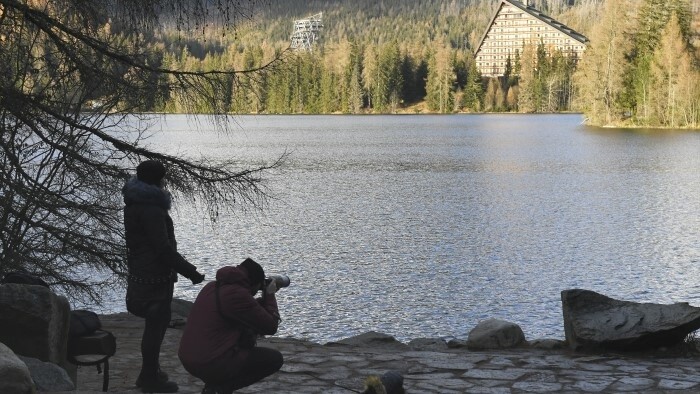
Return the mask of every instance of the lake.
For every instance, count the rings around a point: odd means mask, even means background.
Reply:
[[[148,143],[166,152],[239,160],[243,166],[273,161],[285,152],[289,155],[284,166],[265,177],[272,198],[263,213],[253,210],[224,213],[213,226],[207,215],[179,200],[173,214],[180,251],[212,280],[218,267],[235,264],[250,256],[272,273],[289,274],[293,284],[277,293],[283,321],[278,335],[328,342],[375,329],[404,341],[420,337],[464,338],[479,321],[493,317],[519,323],[528,338],[564,338],[560,291],[579,287],[629,301],[666,303],[685,302],[700,306],[700,132],[600,129],[583,126],[581,115],[399,115],[395,116],[241,116],[229,134],[195,131],[213,128],[204,118],[164,117]],[[177,284],[176,295],[193,300],[200,288],[183,279]],[[124,310],[122,294],[105,307],[111,311]]]

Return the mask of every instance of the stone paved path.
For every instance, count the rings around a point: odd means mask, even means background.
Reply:
[[[504,351],[470,351],[464,348],[450,349],[446,347],[418,350],[399,343],[389,343],[381,346],[361,347],[335,344],[323,345],[275,337],[262,341],[261,345],[279,349],[285,357],[285,364],[281,371],[263,381],[239,391],[243,393],[361,393],[367,375],[380,375],[389,370],[395,370],[403,374],[407,393],[514,393],[537,392],[570,393],[590,392],[619,393],[700,393],[700,356],[675,357],[606,355],[581,354],[563,350],[520,349]],[[110,392],[127,393],[141,392],[133,385],[141,366],[139,349],[142,326],[140,319],[121,314],[101,318],[106,329],[111,331],[118,337],[118,349],[110,364]],[[203,386],[202,382],[186,373],[176,356],[181,330],[168,329],[161,357],[161,366],[180,386],[180,393],[200,393]],[[101,389],[102,375],[98,375],[95,367],[81,367],[78,371],[78,393],[99,393]]]

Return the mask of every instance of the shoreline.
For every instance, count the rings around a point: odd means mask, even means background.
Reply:
[[[444,113],[425,111],[413,111],[408,109],[404,109],[400,111],[381,113],[370,112],[353,114],[351,113],[247,113],[225,113],[219,114],[197,113],[161,112],[160,111],[131,113],[134,115],[183,116],[202,116],[225,117],[229,116],[233,117],[242,116],[287,116],[291,117],[300,116],[382,116],[408,116],[417,115],[436,116],[473,115],[477,116],[500,115],[525,116],[558,115],[579,115],[584,117],[585,113],[577,111],[561,112],[544,112],[532,113],[510,112],[456,112]],[[648,126],[629,124],[616,124],[598,125],[588,124],[584,121],[580,125],[606,131],[615,130],[641,131],[652,132],[700,132],[700,125],[692,127]]]
[[[290,338],[269,337],[260,341],[259,345],[278,349],[283,353],[285,360],[282,370],[260,382],[238,391],[242,393],[278,392],[283,393],[361,393],[368,375],[380,376],[389,371],[398,371],[404,378],[404,387],[408,393],[467,393],[560,392],[671,392],[675,393],[696,392],[700,387],[700,357],[656,354],[639,354],[635,355],[578,353],[568,349],[555,349],[547,350],[529,347],[506,349],[472,351],[462,347],[451,348],[437,340],[419,339],[411,341],[412,345],[391,340],[380,335],[370,336],[364,334],[341,343],[322,344]],[[104,328],[117,336],[117,353],[110,360],[109,393],[139,393],[134,383],[140,369],[140,342],[144,320],[126,313],[100,315]],[[181,330],[172,327],[167,331],[161,352],[161,366],[180,387],[179,393],[200,393],[204,383],[186,372],[176,356]],[[103,375],[97,373],[94,367],[79,367],[78,372],[78,389],[69,393],[97,394],[101,391]]]

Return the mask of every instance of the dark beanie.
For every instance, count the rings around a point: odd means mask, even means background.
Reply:
[[[154,185],[158,185],[165,176],[166,170],[163,164],[157,161],[153,160],[147,160],[140,163],[137,167],[137,176],[138,180],[148,184]]]
[[[246,258],[240,265],[240,266],[245,268],[247,272],[249,280],[252,284],[259,283],[263,282],[265,278],[265,274],[263,268],[256,262],[250,258]]]

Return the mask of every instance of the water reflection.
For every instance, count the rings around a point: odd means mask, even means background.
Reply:
[[[241,116],[240,126],[227,135],[194,133],[183,117],[169,117],[151,143],[179,153],[237,159],[250,164],[273,160],[286,151],[292,153],[285,168],[269,177],[270,190],[275,197],[266,212],[222,216],[215,228],[196,209],[181,204],[175,217],[181,251],[212,278],[217,268],[252,256],[270,271],[289,274],[293,285],[280,292],[284,322],[279,335],[328,341],[376,329],[403,339],[442,336],[463,337],[481,319],[496,317],[519,323],[528,337],[563,337],[559,292],[571,288],[586,288],[620,298],[649,302],[699,302],[696,280],[700,264],[700,133],[642,133],[601,131],[580,126],[580,115],[476,115],[466,116]],[[180,281],[176,292],[193,299],[199,287]]]

